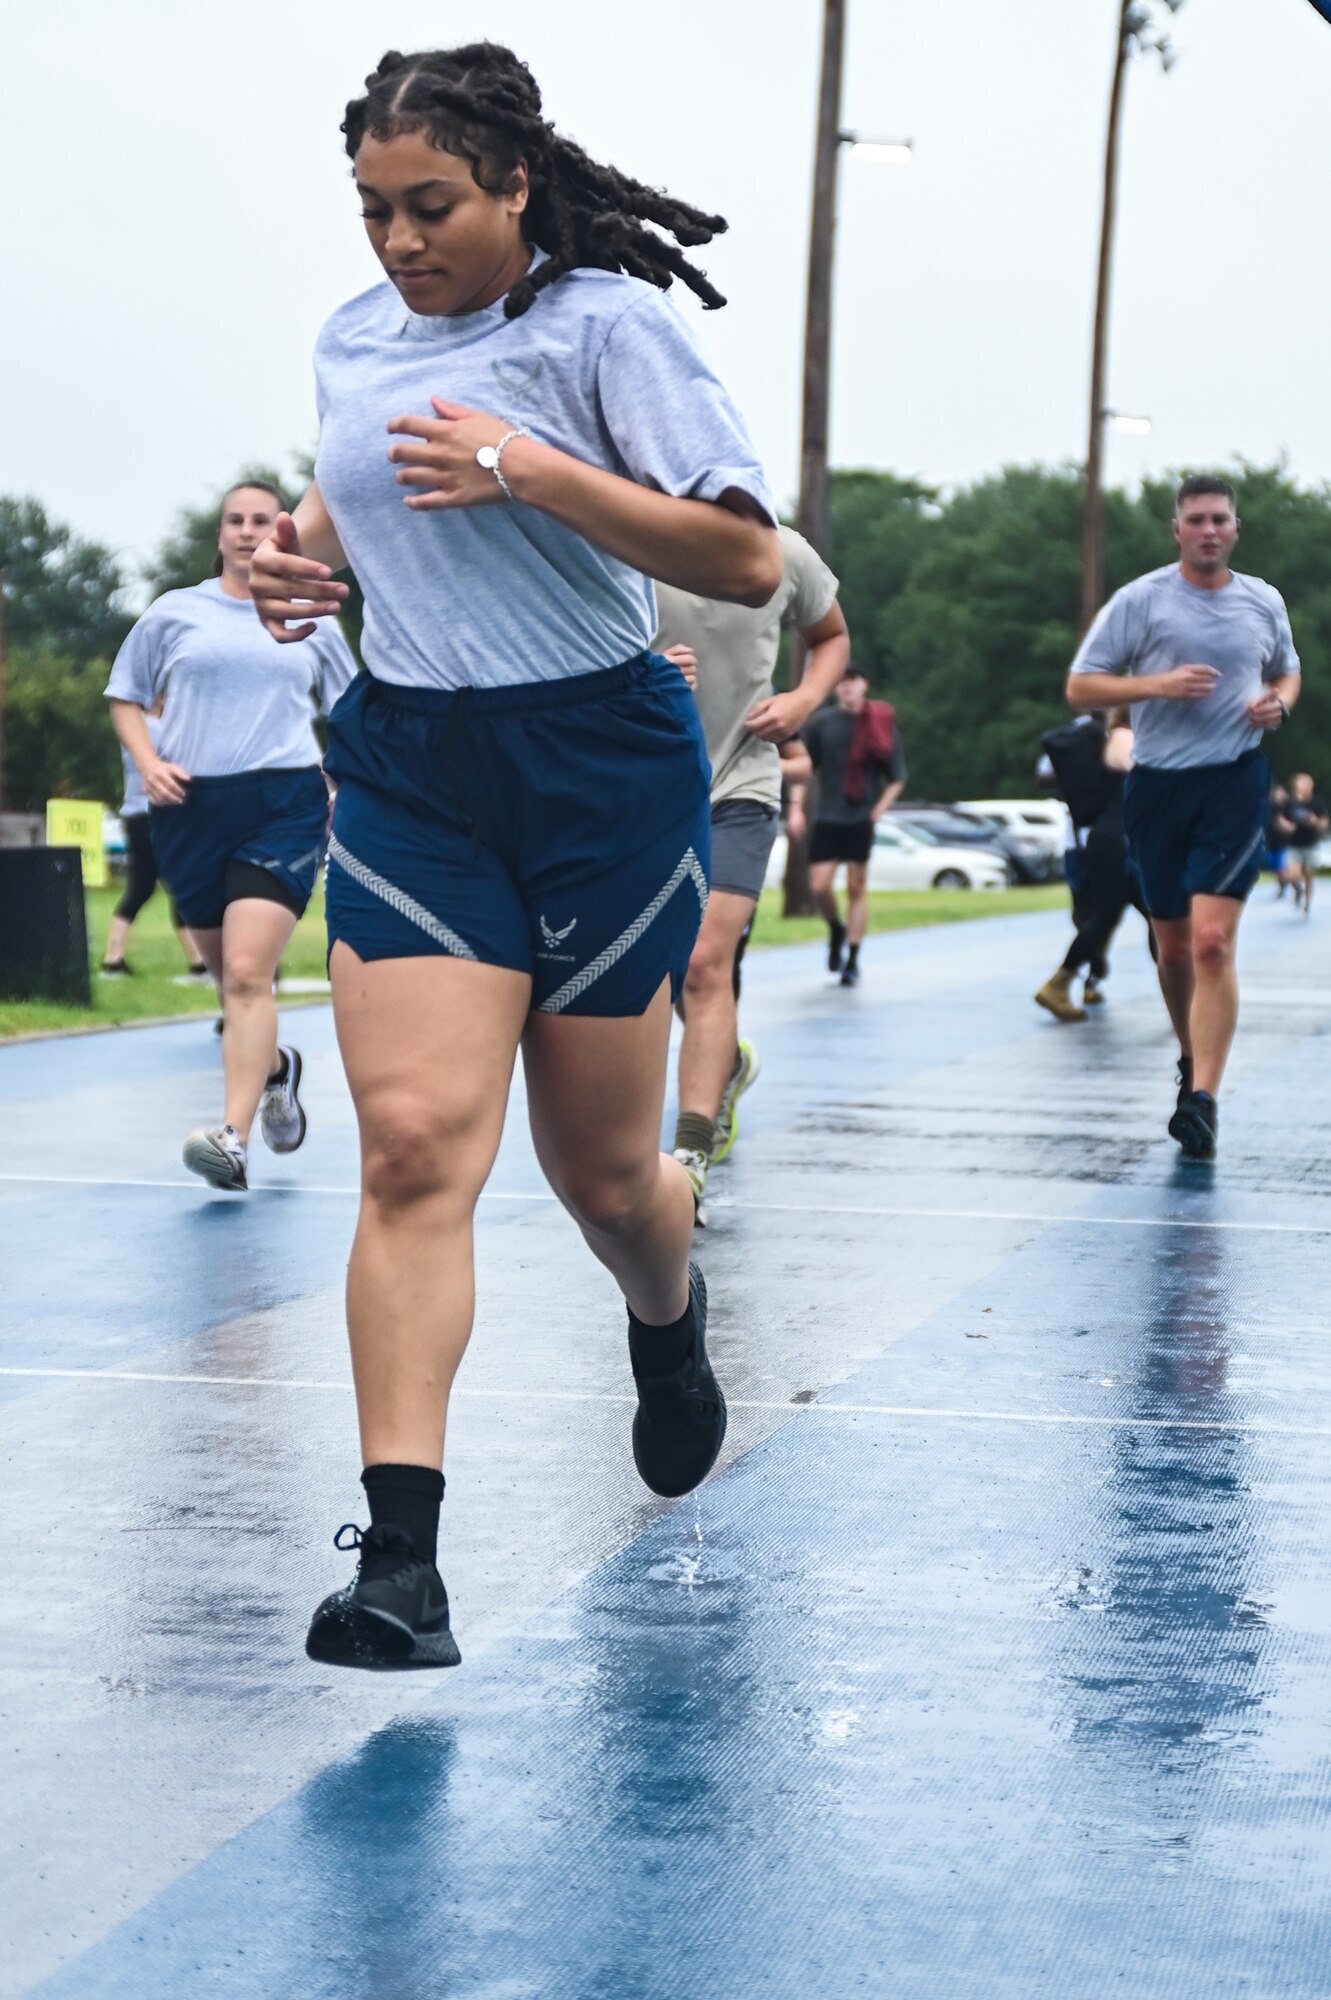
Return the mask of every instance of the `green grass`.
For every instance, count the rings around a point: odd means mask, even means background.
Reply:
[[[0,1040],[18,1035],[83,1028],[116,1026],[137,1021],[215,1012],[216,1002],[212,984],[176,984],[186,967],[169,923],[166,899],[160,892],[140,912],[130,936],[127,957],[135,976],[118,979],[100,979],[95,969],[102,956],[110,917],[121,892],[118,884],[106,890],[89,890],[85,897],[92,976],[92,1004],[90,1009],[48,1001],[0,1002]],[[324,979],[326,939],[321,888],[297,927],[281,962],[284,976]]]
[[[1068,906],[1068,891],[1062,883],[989,891],[936,890],[871,892],[869,898],[869,932],[891,931],[992,916],[1007,916]],[[821,917],[782,918],[780,889],[766,889],[761,897],[751,945],[760,946],[825,938],[827,929]]]
[[[185,967],[169,925],[165,898],[159,894],[140,913],[130,938],[128,957],[136,972],[132,978],[105,980],[92,973],[92,1006],[86,1009],[53,1002],[0,1002],[0,1040],[35,1033],[114,1025],[215,1011],[212,987],[175,984]],[[870,895],[870,931],[877,932],[1067,906],[1067,890],[1060,884],[1003,891],[923,891],[875,892]],[[326,946],[321,890],[297,927],[282,962],[287,977],[323,978]],[[757,947],[823,938],[826,930],[820,918],[782,919],[780,890],[763,892],[752,942]],[[111,912],[121,892],[114,888],[89,891],[86,900],[90,952],[94,969],[100,960]]]

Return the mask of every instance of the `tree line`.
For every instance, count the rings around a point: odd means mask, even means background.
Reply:
[[[876,692],[895,703],[915,797],[1021,796],[1029,792],[1040,735],[1063,716],[1062,683],[1078,637],[1080,474],[1076,467],[1012,467],[950,493],[888,472],[842,470],[831,479],[831,551],[856,656]],[[37,810],[53,795],[119,799],[120,761],[102,695],[111,659],[133,620],[124,603],[129,576],[114,553],[53,520],[35,499],[0,496],[0,564],[7,636],[5,800],[10,809]],[[1331,488],[1299,486],[1283,465],[1233,467],[1243,525],[1237,566],[1267,578],[1285,595],[1308,682],[1293,727],[1273,740],[1273,760],[1280,776],[1305,765],[1331,782]],[[1171,559],[1172,481],[1157,478],[1133,494],[1111,489],[1106,495],[1107,590]],[[143,572],[153,592],[200,581],[212,567],[219,494],[184,511]],[[251,465],[238,476],[273,478],[271,469]],[[352,601],[349,637],[359,635],[359,603]]]

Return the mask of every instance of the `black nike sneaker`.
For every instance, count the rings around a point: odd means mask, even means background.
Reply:
[[[829,924],[828,969],[832,974],[841,970],[846,940],[846,926],[839,921]]]
[[[725,1437],[727,1416],[725,1400],[706,1354],[707,1293],[704,1278],[696,1264],[689,1265],[689,1296],[694,1332],[692,1350],[678,1370],[662,1376],[635,1376],[639,1405],[632,1424],[632,1450],[639,1474],[650,1489],[664,1497],[679,1497],[698,1486],[715,1464]]]
[[[1185,1157],[1201,1161],[1214,1160],[1217,1147],[1218,1123],[1218,1108],[1214,1097],[1206,1091],[1191,1091],[1185,1095],[1181,1094],[1179,1104],[1169,1122],[1168,1132],[1178,1143]]]
[[[456,1666],[461,1655],[450,1629],[447,1594],[436,1566],[421,1559],[406,1531],[387,1523],[362,1531],[354,1524],[345,1524],[334,1538],[335,1548],[360,1550],[359,1570],[353,1584],[325,1598],[314,1614],[306,1640],[306,1654],[323,1663],[378,1671]]]

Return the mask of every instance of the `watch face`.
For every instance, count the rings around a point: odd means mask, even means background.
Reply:
[[[478,449],[475,455],[478,465],[487,470],[495,470],[498,464],[498,453],[495,445],[484,445]]]

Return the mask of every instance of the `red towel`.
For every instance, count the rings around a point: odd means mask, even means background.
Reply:
[[[891,765],[895,743],[895,712],[891,703],[868,699],[858,714],[853,734],[844,788],[845,796],[855,803],[865,797],[869,765],[874,764],[886,769]]]

